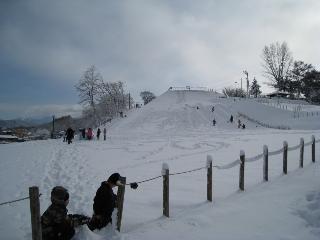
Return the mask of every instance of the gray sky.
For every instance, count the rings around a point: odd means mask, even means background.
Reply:
[[[95,64],[105,81],[123,81],[136,101],[141,101],[138,96],[140,91],[149,90],[159,95],[172,86],[198,86],[211,88],[221,91],[224,87],[231,86],[235,87],[240,78],[244,77],[243,70],[248,70],[250,80],[255,76],[264,90],[271,91],[262,84],[267,80],[262,76],[261,53],[264,46],[277,41],[286,41],[295,60],[300,60],[313,64],[319,71],[320,61],[320,25],[320,0],[234,0],[200,0],[196,1],[190,0],[127,0],[75,1],[15,0],[1,0],[0,5],[0,76],[1,80],[0,101],[0,118],[24,117],[71,114],[76,115],[81,108],[77,106],[78,96],[74,87],[87,67]]]

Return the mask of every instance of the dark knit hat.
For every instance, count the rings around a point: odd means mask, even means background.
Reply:
[[[119,173],[114,173],[111,175],[110,176],[107,181],[108,182],[114,185],[118,185],[118,183],[116,183],[120,180],[120,176],[121,177]]]
[[[69,195],[68,190],[61,186],[57,186],[53,188],[51,192],[51,201],[55,203],[61,203],[68,200],[69,199]]]

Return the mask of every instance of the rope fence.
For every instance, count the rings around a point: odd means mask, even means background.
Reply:
[[[315,163],[315,143],[320,142],[320,139],[316,140],[312,134],[312,141],[305,143],[303,138],[300,139],[300,144],[290,147],[286,141],[283,142],[283,148],[269,152],[268,148],[265,144],[263,148],[263,153],[249,158],[245,158],[245,152],[241,150],[240,153],[240,158],[227,164],[221,165],[213,165],[211,156],[207,154],[207,161],[205,166],[189,170],[178,172],[170,173],[168,164],[163,163],[161,175],[131,183],[126,183],[126,178],[121,179],[122,185],[118,187],[117,200],[118,211],[117,218],[117,230],[120,232],[123,209],[125,186],[129,185],[133,188],[137,188],[139,184],[156,180],[162,177],[163,179],[163,215],[169,218],[169,177],[177,175],[185,174],[202,170],[207,168],[207,200],[212,202],[212,190],[213,186],[212,181],[212,169],[215,168],[219,170],[225,170],[230,169],[236,166],[239,166],[239,189],[244,192],[245,162],[254,162],[263,159],[263,180],[268,182],[268,157],[278,155],[282,153],[283,155],[283,173],[287,174],[287,162],[288,151],[292,151],[300,149],[299,160],[299,164],[300,168],[303,168],[304,154],[304,146],[311,146],[311,161]],[[42,235],[40,218],[40,203],[39,199],[42,194],[39,191],[38,187],[34,186],[29,188],[29,197],[25,197],[0,203],[1,206],[30,199],[31,222],[32,228],[32,240],[38,240],[42,239]]]
[[[29,199],[30,199],[29,195],[28,197],[26,197],[18,199],[5,202],[0,203],[0,206],[5,205],[9,205],[9,204],[17,202],[22,201]],[[39,197],[42,195],[40,192]]]

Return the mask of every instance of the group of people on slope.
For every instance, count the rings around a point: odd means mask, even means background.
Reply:
[[[117,198],[112,189],[117,186],[121,186],[122,184],[120,179],[121,177],[119,173],[113,173],[108,179],[107,181],[103,181],[97,191],[93,201],[93,214],[91,218],[78,214],[68,214],[67,206],[69,203],[69,194],[67,189],[61,186],[54,187],[51,192],[51,204],[41,217],[42,233],[42,240],[69,240],[75,235],[75,229],[81,225],[87,224],[88,227],[91,231],[105,227],[110,223],[112,223],[112,213],[116,205],[116,198]],[[134,183],[131,187],[136,189],[138,184]]]
[[[245,129],[246,127],[244,123],[243,122],[242,124],[240,119],[238,119],[238,128],[240,128]],[[231,123],[233,123],[234,118],[233,115],[231,115],[229,121]],[[212,121],[212,125],[214,126],[216,125],[216,121],[215,117]],[[214,113],[215,109],[214,105],[211,109],[211,112]]]
[[[87,128],[89,129],[81,128],[83,129],[78,129],[80,130],[82,139],[92,140],[94,137],[94,133],[92,128]],[[98,128],[96,133],[96,137],[98,141],[100,138],[101,132],[102,132],[100,128]],[[103,130],[104,141],[105,139],[106,141],[106,135],[107,131],[105,127]]]

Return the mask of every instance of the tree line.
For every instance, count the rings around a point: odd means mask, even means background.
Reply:
[[[97,126],[103,123],[107,120],[119,115],[123,116],[124,111],[133,107],[135,103],[129,92],[128,94],[125,89],[125,85],[122,81],[112,82],[106,82],[98,71],[96,67],[92,65],[84,72],[79,81],[75,86],[75,87],[78,92],[80,100],[79,102],[84,107],[82,116],[86,121],[88,125]],[[142,91],[140,95],[144,103],[147,104],[155,98],[155,95],[149,91]]]
[[[291,52],[286,42],[281,43],[277,42],[264,47],[261,55],[262,61],[263,75],[269,80],[265,83],[278,91],[287,93],[293,99],[299,99],[303,94],[307,101],[315,103],[320,103],[320,72],[316,70],[313,65],[302,61],[294,60]],[[255,78],[254,79],[247,94],[242,88],[237,88],[227,87],[223,89],[223,93],[227,96],[234,97],[244,97],[248,94],[256,97],[261,94],[260,86]]]
[[[307,100],[308,101],[313,102],[320,103],[320,72],[316,70],[312,64],[306,63],[302,61],[295,61],[292,56],[292,54],[286,42],[281,43],[277,42],[264,47],[262,54],[263,65],[262,63],[264,76],[269,80],[268,85],[269,85],[280,91],[288,92],[292,98],[299,98],[303,93]]]

